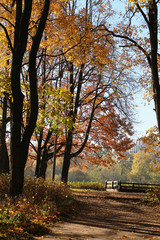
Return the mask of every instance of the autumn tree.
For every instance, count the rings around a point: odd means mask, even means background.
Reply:
[[[160,172],[160,139],[160,135],[157,127],[155,125],[154,127],[148,130],[147,129],[146,135],[141,138],[141,139],[143,142],[143,146],[141,150],[142,151],[143,151],[147,154],[149,154],[150,158],[150,165],[151,165],[154,172]]]
[[[11,112],[11,87],[9,73],[10,66],[9,61],[9,47],[5,45],[6,43],[6,39],[2,37],[1,47],[3,48],[3,51],[1,59],[0,76],[0,125],[0,172],[3,173],[9,173],[9,153],[7,145],[9,145],[10,141],[10,134],[7,134],[11,120],[10,114]],[[0,32],[4,30],[0,28]]]
[[[129,0],[130,1],[126,1],[126,12],[122,11],[123,16],[122,21],[117,24],[114,29],[111,29],[109,25],[105,21],[100,24],[100,29],[107,32],[107,34],[111,34],[114,38],[121,40],[118,43],[121,48],[121,51],[130,52],[127,55],[128,59],[125,57],[121,59],[125,59],[125,62],[130,61],[132,66],[134,66],[139,69],[139,75],[142,75],[139,80],[142,86],[147,92],[146,97],[149,99],[154,99],[157,121],[159,130],[160,132],[160,94],[159,77],[158,73],[159,69],[158,36],[158,21],[159,23],[158,14],[158,9],[159,1],[154,0],[150,0],[138,1],[137,0],[133,1]],[[143,70],[144,75],[140,69],[144,69]],[[149,72],[148,67],[150,70]]]
[[[119,115],[115,112],[118,111],[118,103],[122,103],[118,96],[122,95],[122,91],[114,87],[114,84],[112,85],[113,78],[109,78],[104,80],[103,73],[105,77],[108,72],[100,73],[93,64],[94,68],[89,70],[89,66],[90,65],[84,66],[83,72],[81,68],[79,70],[79,75],[77,75],[75,66],[74,68],[70,63],[70,76],[69,80],[70,86],[70,91],[73,95],[72,102],[73,108],[70,109],[69,115],[73,120],[73,127],[66,132],[66,145],[64,155],[64,159],[62,173],[62,181],[67,182],[69,168],[71,159],[72,159],[81,154],[83,155],[85,150],[89,160],[90,152],[89,148],[93,152],[95,149],[95,159],[92,154],[91,157],[92,159],[100,165],[102,160],[104,165],[111,161],[111,157],[107,159],[102,159],[98,158],[98,152],[103,149],[108,149],[111,153],[111,149],[124,150],[128,148],[131,143],[130,139],[125,138],[125,133],[131,134],[131,130],[132,128],[130,124],[127,126],[126,122],[127,118],[122,120],[122,115],[117,116]],[[119,139],[121,130],[123,135],[121,144],[118,140]],[[89,72],[89,79],[87,74],[88,70]],[[75,76],[78,76],[77,81]],[[124,126],[124,133],[122,130]],[[119,149],[121,145],[122,149]],[[116,110],[114,113],[114,108]],[[129,114],[128,117],[129,120]]]
[[[34,136],[35,136],[34,141],[36,139],[38,143],[36,147],[34,144],[33,149],[35,150],[37,158],[36,169],[36,173],[34,174],[38,177],[41,177],[45,178],[45,174],[47,166],[47,162],[55,157],[61,149],[64,144],[64,142],[61,135],[63,134],[64,128],[69,129],[71,124],[70,119],[66,114],[68,106],[70,105],[70,93],[65,88],[59,87],[57,88],[51,85],[50,81],[49,83],[45,85],[45,89],[43,89],[45,93],[45,110],[43,107],[40,111],[38,118],[36,130]],[[57,141],[58,135],[60,139],[59,138],[58,144]]]
[[[128,83],[124,84],[122,80],[125,76],[121,62],[117,63],[115,43],[110,34],[105,34],[98,29],[96,23],[96,17],[92,20],[92,10],[96,10],[98,14],[97,19],[101,19],[100,16],[109,5],[106,7],[98,1],[91,6],[91,2],[86,1],[86,7],[80,9],[76,7],[76,2],[72,1],[63,1],[52,2],[51,7],[49,0],[44,0],[40,6],[37,2],[27,1],[11,1],[7,4],[4,0],[0,5],[0,10],[2,14],[0,28],[3,33],[2,42],[2,46],[6,46],[6,51],[0,61],[3,61],[2,67],[8,61],[10,65],[10,69],[9,73],[11,81],[11,89],[13,101],[11,105],[12,111],[11,141],[12,171],[11,187],[10,191],[13,196],[22,193],[24,173],[24,168],[27,160],[29,144],[32,144],[31,137],[37,122],[37,135],[38,145],[35,149],[37,152],[37,166],[36,171],[44,176],[47,162],[50,156],[59,151],[48,146],[56,146],[56,141],[52,143],[53,138],[52,135],[61,132],[59,139],[60,154],[63,154],[64,160],[62,174],[62,181],[67,182],[70,160],[82,153],[86,146],[92,150],[95,142],[95,134],[92,127],[95,123],[95,128],[101,135],[104,128],[104,118],[113,128],[116,133],[109,134],[110,130],[106,131],[106,136],[108,133],[108,149],[114,148],[119,151],[130,146],[131,142],[127,135],[131,133],[129,116],[127,112],[127,99],[130,95],[128,85]],[[106,137],[103,133],[101,148],[106,147],[105,143]],[[60,64],[58,68],[55,60],[62,57]],[[122,130],[122,134],[118,131],[118,127]],[[50,5],[51,14],[48,14]],[[56,87],[57,80],[60,84]],[[115,136],[119,133],[119,138]],[[65,98],[66,93],[69,97]],[[43,168],[43,175],[41,171]]]
[[[158,182],[159,174],[155,172],[154,167],[152,164],[152,155],[151,155],[148,153],[142,152],[144,151],[139,151],[133,155],[133,162],[131,170],[129,174],[128,173],[129,180],[133,182],[150,183],[156,183]]]
[[[70,91],[73,96],[72,101],[73,109],[72,107],[69,114],[73,120],[73,128],[68,131],[66,135],[66,141],[67,141],[64,155],[64,159],[62,173],[62,181],[67,182],[70,160],[83,152],[87,144],[95,142],[91,138],[91,133],[95,126],[95,120],[96,116],[98,121],[98,116],[105,116],[107,117],[107,111],[112,111],[114,107],[118,110],[118,105],[121,102],[119,96],[122,96],[122,89],[118,88],[118,82],[120,78],[116,76],[114,69],[116,69],[114,59],[115,55],[113,54],[114,50],[114,43],[108,34],[107,36],[95,30],[94,26],[90,20],[90,14],[86,15],[87,9],[84,16],[86,20],[88,16],[88,21],[84,22],[83,28],[81,28],[81,36],[84,36],[85,42],[82,38],[78,47],[66,54],[66,58],[69,59],[69,69],[70,75],[69,77]],[[91,149],[94,150],[93,144],[90,144]],[[100,133],[99,138],[103,138]],[[94,149],[98,149],[97,144]],[[80,70],[76,70],[78,66]],[[72,15],[67,17],[73,17]],[[67,41],[71,41],[71,37],[70,39]],[[115,102],[117,98],[117,104]],[[76,58],[77,54],[79,57]]]
[[[115,134],[112,135],[112,141],[108,141],[108,146],[113,141],[113,137],[120,132],[116,131],[117,127],[123,126],[122,122],[127,122],[127,117],[122,119],[121,117],[125,111],[123,111],[121,107],[123,98],[125,103],[126,96],[122,94],[123,90],[117,86],[120,79],[124,77],[122,69],[120,75],[116,69],[113,74],[114,64],[114,58],[113,54],[114,50],[114,41],[113,41],[97,31],[93,30],[93,26],[90,20],[90,16],[87,9],[79,11],[79,14],[75,14],[75,6],[68,3],[57,2],[55,9],[56,20],[51,27],[45,29],[46,34],[50,36],[50,42],[43,42],[44,46],[47,50],[47,56],[54,57],[53,48],[55,52],[63,57],[62,69],[58,72],[57,76],[61,75],[61,87],[66,87],[71,96],[71,104],[68,109],[65,109],[64,113],[69,120],[70,124],[69,129],[65,123],[63,131],[63,146],[65,142],[65,145],[61,150],[61,152],[64,156],[62,175],[62,181],[67,181],[69,168],[71,159],[72,159],[83,152],[87,143],[89,142],[89,136],[93,121],[95,125],[95,114],[101,114],[101,121],[103,118],[102,109],[108,113],[108,111],[112,111],[113,116],[119,123],[115,127]],[[130,145],[130,140],[128,139],[125,143],[124,138],[121,143],[117,143],[119,146],[126,143],[126,147]],[[131,133],[129,129],[132,126],[125,124],[123,135],[125,131]],[[52,72],[54,77],[49,77],[50,80],[55,81],[56,71]],[[120,115],[114,113],[113,108],[122,111]],[[53,33],[59,31],[59,35],[50,33],[53,27]],[[117,103],[109,104],[109,102],[116,101],[117,98]],[[93,144],[91,144],[89,148],[94,149]],[[52,93],[50,93],[50,101],[52,98]],[[105,119],[109,118],[109,114],[107,114]],[[39,139],[43,139],[41,134]],[[107,147],[111,150],[111,145]],[[53,43],[51,48],[49,44]],[[104,121],[101,125],[105,125]],[[123,85],[124,88],[128,86]],[[51,57],[47,60],[50,61]],[[119,120],[121,118],[121,124]]]
[[[21,89],[21,78],[23,59],[25,55],[27,49],[27,45],[29,34],[29,32],[33,2],[32,0],[18,0],[16,1],[10,1],[6,3],[6,1],[1,2],[1,13],[9,14],[8,18],[2,17],[1,27],[3,28],[5,34],[12,54],[11,65],[11,88],[13,101],[12,104],[12,112],[13,116],[12,123],[11,152],[12,160],[12,173],[10,191],[10,193],[13,197],[22,193],[24,176],[24,170],[27,159],[28,153],[29,143],[33,132],[36,125],[38,110],[37,78],[36,69],[36,61],[37,53],[43,33],[49,10],[50,0],[45,0],[42,9],[42,13],[39,20],[33,35],[30,47],[29,56],[29,63],[28,67],[30,88],[30,114],[28,123],[22,137],[21,127],[23,115],[23,107],[24,95]],[[6,26],[5,25],[6,22],[10,24],[11,29],[8,33]],[[12,30],[14,34],[13,41],[9,34]],[[12,13],[15,12],[15,20]]]
[[[39,66],[42,66],[39,71],[39,79],[45,78],[45,85],[39,85],[39,102],[40,110],[35,134],[38,144],[33,146],[37,157],[37,162],[36,171],[43,174],[40,176],[45,177],[45,172],[40,170],[41,166],[44,166],[43,170],[47,168],[47,161],[57,153],[57,156],[64,156],[64,161],[62,175],[63,181],[67,181],[68,173],[71,159],[73,159],[84,151],[86,152],[97,148],[97,153],[102,149],[106,148],[111,151],[112,147],[120,151],[120,145],[124,151],[131,143],[126,133],[131,133],[130,129],[131,127],[127,122],[129,118],[128,112],[121,109],[122,104],[127,110],[127,95],[123,94],[122,88],[117,84],[123,85],[124,89],[129,87],[121,80],[126,77],[121,68],[115,68],[114,59],[114,42],[108,36],[108,42],[106,36],[94,30],[91,21],[85,21],[91,17],[86,10],[82,9],[79,13],[75,14],[75,5],[68,3],[56,2],[54,12],[56,20],[45,29],[45,33],[47,37],[47,41],[43,41],[43,49],[39,53]],[[99,133],[100,142],[103,142],[99,148],[95,139]],[[54,150],[56,139],[56,131],[58,132],[57,151]],[[90,136],[92,126],[96,126],[97,134],[96,131]],[[103,137],[101,138],[103,126],[104,129],[111,128],[103,132]],[[123,131],[121,139],[120,135],[120,129]],[[47,159],[43,158],[45,152]],[[121,117],[126,113],[126,118]],[[114,125],[114,131],[110,130]],[[115,113],[119,110],[121,114]],[[108,114],[110,110],[113,114]],[[99,160],[94,158],[95,162]],[[108,141],[106,139],[109,134]],[[107,121],[106,128],[104,127]],[[115,122],[110,119],[113,118]]]
[[[35,173],[36,177],[41,177],[45,178],[45,175],[48,161],[53,158],[55,163],[56,154],[62,148],[63,142],[62,137],[60,137],[60,141],[56,145],[58,135],[62,135],[64,128],[69,128],[72,123],[66,113],[67,113],[70,103],[71,96],[64,82],[62,83],[63,72],[66,64],[64,61],[63,57],[51,57],[51,50],[49,50],[47,55],[46,51],[48,42],[44,42],[46,49],[39,49],[39,62],[37,72],[38,77],[39,81],[38,87],[39,105],[39,112],[37,122],[37,124],[32,140],[30,144],[32,147],[33,152],[29,155],[30,159],[36,160],[36,168]],[[53,47],[52,51],[54,51]]]

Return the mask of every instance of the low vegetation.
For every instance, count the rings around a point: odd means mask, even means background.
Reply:
[[[145,202],[147,202],[153,204],[160,204],[160,189],[152,188],[148,190],[147,193],[146,197],[142,200]]]
[[[105,185],[101,183],[97,182],[88,182],[82,181],[84,182],[70,182],[67,184],[71,187],[69,188],[76,189],[84,189],[97,190],[101,191],[105,190]]]
[[[25,240],[33,239],[33,235],[42,236],[49,231],[48,228],[49,226],[58,221],[63,217],[71,213],[74,209],[74,205],[75,201],[70,189],[65,185],[61,183],[53,183],[45,181],[42,179],[31,178],[25,180],[24,187],[23,195],[19,198],[13,202],[9,196],[9,175],[0,175],[0,196],[1,200],[0,207],[0,239],[11,239],[15,240],[20,239],[27,239]]]

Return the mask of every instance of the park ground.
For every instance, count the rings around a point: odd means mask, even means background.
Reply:
[[[38,237],[34,239],[55,240],[115,240],[120,239],[125,240],[132,239],[139,240],[143,239],[148,240],[160,240],[160,205],[157,205],[150,203],[143,202],[144,194],[132,193],[107,192],[105,191],[86,191],[78,190],[80,191],[73,191],[77,198],[78,204],[78,209],[75,214],[65,219],[61,222],[56,223],[51,229],[50,234],[42,237]]]

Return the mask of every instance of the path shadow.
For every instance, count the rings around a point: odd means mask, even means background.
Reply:
[[[127,219],[127,221],[121,220],[116,219],[116,216],[114,220],[114,218],[103,221],[99,219],[95,218],[87,219],[77,219],[79,218],[73,219],[68,219],[67,222],[71,223],[78,224],[95,227],[104,228],[115,230],[130,232],[132,232],[149,235],[156,236],[160,236],[160,225],[154,224],[142,223],[134,221]]]
[[[67,220],[67,222],[73,223],[76,224],[82,224],[86,226],[98,227],[103,228],[122,231],[133,232],[142,234],[146,234],[154,236],[160,236],[160,219],[158,223],[152,219],[147,219],[147,217],[142,218],[142,216],[146,214],[146,213],[137,203],[138,200],[141,205],[140,200],[136,199],[129,199],[129,201],[125,198],[111,198],[115,200],[113,201],[109,201],[105,198],[100,200],[102,201],[106,201],[108,212],[104,213],[103,214],[104,209],[102,208],[105,206],[99,204],[99,202],[90,204],[87,204],[83,202],[79,204],[83,204],[80,208],[82,212],[80,214],[78,213]],[[93,215],[89,215],[93,209],[94,209],[97,207],[99,214]],[[116,209],[116,203],[120,204],[118,205]],[[141,217],[139,220],[139,215],[141,215]]]

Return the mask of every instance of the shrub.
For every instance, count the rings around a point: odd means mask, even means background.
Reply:
[[[157,203],[160,204],[160,189],[156,188],[150,188],[147,192],[147,194],[145,198],[142,200],[153,203]]]
[[[57,221],[63,216],[71,213],[74,207],[74,198],[68,186],[61,183],[55,182],[47,182],[42,179],[32,178],[25,179],[23,193],[14,203],[9,197],[9,175],[0,175],[0,194],[1,198],[0,209],[0,239],[33,239],[32,235],[42,235],[48,231],[48,225],[52,224]]]

